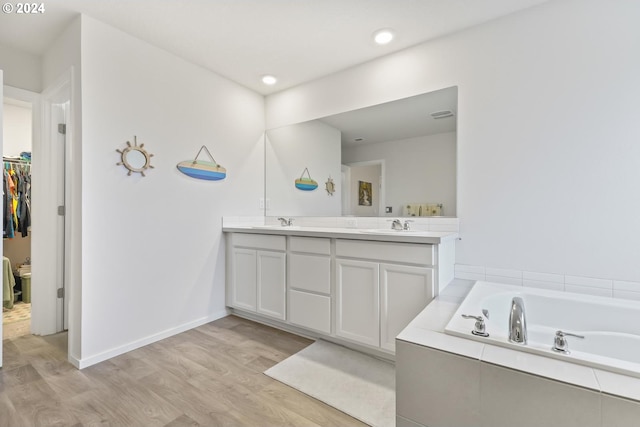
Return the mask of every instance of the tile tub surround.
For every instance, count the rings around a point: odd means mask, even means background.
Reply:
[[[408,419],[421,425],[461,425],[488,426],[515,425],[515,420],[506,416],[510,411],[497,411],[505,406],[494,400],[494,396],[511,395],[511,404],[520,406],[525,402],[531,403],[522,408],[523,414],[536,414],[518,425],[562,425],[629,426],[635,426],[640,415],[640,379],[470,340],[444,334],[444,329],[475,281],[456,279],[397,336],[398,406],[398,420]],[[411,375],[423,375],[424,368],[414,364],[426,358],[431,362],[451,359],[480,383],[471,385],[466,380],[460,383],[465,389],[456,389],[456,381],[452,378],[435,378],[447,370],[447,363],[437,365],[431,379],[432,389],[427,381],[411,382]],[[477,392],[472,392],[466,405],[457,407],[455,403],[426,405],[424,418],[408,415],[417,408],[411,406],[410,398],[404,405],[403,381],[408,382],[410,387],[426,387],[420,391],[423,408],[426,402],[438,402],[445,394],[468,393],[467,386],[478,388]],[[564,419],[564,414],[583,409],[589,414],[588,422],[579,417]],[[561,418],[546,419],[547,414],[561,414]],[[579,405],[584,401],[589,401],[588,410]],[[400,374],[410,365],[409,373]],[[457,375],[454,369],[450,375]],[[446,391],[441,389],[444,383]]]
[[[455,279],[495,282],[496,283],[576,293],[597,296],[609,297],[632,300],[640,300],[640,282],[587,277],[549,273],[524,271],[463,264],[455,264]]]

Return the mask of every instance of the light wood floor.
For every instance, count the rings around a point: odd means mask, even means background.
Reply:
[[[4,341],[4,366],[0,371],[0,426],[331,426],[362,426],[366,425],[337,410],[276,381],[262,374],[264,370],[309,345],[312,341],[233,316],[225,318],[125,354],[82,370],[77,370],[66,361],[66,333],[47,337],[25,336]]]
[[[26,320],[14,322],[9,324],[3,324],[3,333],[2,338],[5,339],[15,338],[21,336],[30,334],[30,326],[31,320],[27,318]]]

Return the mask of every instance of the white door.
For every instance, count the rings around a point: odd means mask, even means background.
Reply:
[[[267,251],[257,251],[257,297],[258,299],[257,312],[261,314],[282,320],[286,320],[286,300],[285,296],[286,290],[285,273],[286,269],[285,258],[285,253],[281,252]]]
[[[57,267],[56,288],[57,295],[56,314],[56,333],[68,329],[68,300],[65,296],[66,291],[67,269],[65,262],[66,258],[66,240],[65,236],[66,230],[66,182],[65,175],[66,167],[67,119],[69,108],[69,101],[50,105],[51,120],[49,129],[52,146],[52,163],[57,176],[56,183],[56,204],[58,208],[58,214],[56,228],[56,263]]]
[[[379,269],[377,263],[371,262],[336,259],[336,335],[353,341],[374,346],[379,346]]]
[[[380,264],[380,273],[381,304],[380,308],[381,347],[387,350],[395,351],[395,338],[408,324],[412,319],[416,317],[433,298],[433,288],[434,272],[432,268],[414,267],[390,264]]]
[[[232,303],[233,307],[252,311],[256,311],[256,297],[257,281],[256,260],[257,252],[254,250],[238,248],[233,248],[232,295]]]
[[[32,176],[34,184],[32,188],[32,205],[37,207],[32,212],[32,221],[35,232],[32,237],[32,310],[31,329],[34,334],[47,335],[74,328],[69,323],[69,303],[73,300],[71,286],[74,274],[78,285],[79,270],[73,267],[71,252],[71,229],[78,221],[74,218],[70,195],[73,182],[69,175],[73,169],[72,154],[73,125],[70,117],[72,76],[70,70],[44,90],[38,100],[38,109],[43,114],[38,120],[41,137],[34,138]],[[77,341],[73,336],[75,332],[70,331],[69,342]],[[76,298],[75,310],[80,310],[80,301]],[[76,326],[80,325],[76,316]]]

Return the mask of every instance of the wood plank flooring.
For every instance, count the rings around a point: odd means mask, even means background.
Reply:
[[[47,337],[26,336],[4,340],[4,366],[0,371],[0,427],[41,426],[261,426],[366,426],[359,421],[327,405],[263,375],[264,370],[311,344],[310,340],[233,316],[222,319],[136,350],[82,370],[77,370],[66,361],[66,333]]]

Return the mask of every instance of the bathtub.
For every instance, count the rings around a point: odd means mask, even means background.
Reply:
[[[445,328],[445,333],[465,338],[567,361],[622,374],[640,377],[640,302],[555,291],[505,285],[478,281],[473,287]],[[508,329],[511,301],[514,296],[522,297],[525,306],[528,338],[527,345],[508,342]],[[570,354],[557,353],[551,350],[557,330],[583,335],[584,339],[567,337]],[[475,320],[462,318],[462,314],[481,315],[483,309],[488,310],[489,318],[485,319],[488,338],[472,335]]]

